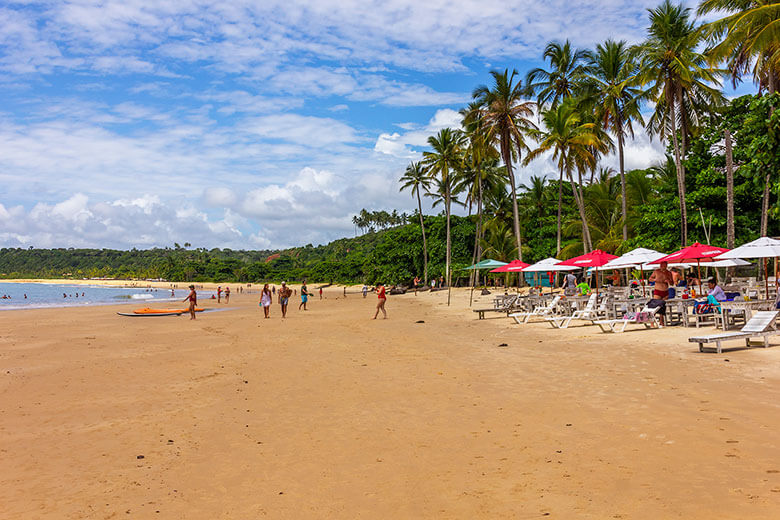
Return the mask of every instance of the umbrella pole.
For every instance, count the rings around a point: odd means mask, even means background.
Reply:
[[[765,282],[766,298],[769,299],[768,281],[767,268],[767,260],[765,257],[763,260],[764,268]]]
[[[699,293],[703,295],[701,281],[700,262],[700,259],[697,258],[697,266],[699,285],[699,289],[700,289]]]
[[[641,265],[640,268],[640,278],[641,278],[640,282],[642,286],[643,298],[647,297],[646,296],[646,293],[644,281],[644,274],[643,265]]]

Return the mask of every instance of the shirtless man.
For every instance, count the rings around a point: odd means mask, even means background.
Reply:
[[[189,285],[190,292],[188,296],[182,301],[185,302],[189,301],[189,311],[191,316],[191,320],[196,319],[195,310],[197,303],[197,294],[195,290],[195,285]]]
[[[666,266],[668,266],[667,262],[661,262],[659,268],[655,270],[648,280],[655,283],[653,294],[653,298],[663,300],[667,300],[669,295],[669,286],[674,283],[673,276]],[[660,326],[664,326],[664,316],[660,314],[659,319]]]
[[[285,318],[289,301],[293,291],[286,286],[286,282],[282,282],[281,287],[278,292],[278,296],[280,305],[281,305],[282,317]]]

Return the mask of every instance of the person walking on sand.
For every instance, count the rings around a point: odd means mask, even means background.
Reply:
[[[217,297],[218,303],[221,303],[222,290],[221,286],[218,286],[217,291]]]
[[[307,309],[307,303],[309,294],[307,287],[305,279],[302,284],[301,291],[301,302],[299,305],[299,311],[303,306],[303,310],[306,311]]]
[[[323,298],[323,290],[321,286],[319,289],[319,299],[322,300]]]
[[[228,304],[229,302],[230,293],[230,289],[229,287],[225,287],[225,303]]]
[[[266,319],[270,318],[270,307],[272,303],[272,293],[269,288],[268,284],[265,284],[261,294],[261,298],[260,305],[262,306],[264,314],[264,318]]]
[[[669,296],[669,286],[675,282],[672,273],[667,269],[668,263],[666,262],[661,262],[659,268],[655,270],[648,280],[655,283],[653,291],[653,299],[667,300]],[[659,314],[659,322],[660,326],[665,326],[664,314]]]
[[[414,281],[413,279],[414,291],[415,296],[417,295],[418,287],[420,283],[420,279],[419,276],[415,276]]]
[[[195,285],[189,285],[190,292],[188,296],[182,301],[185,302],[189,301],[189,312],[191,316],[191,320],[196,319],[195,310],[197,303],[197,294],[195,290]]]
[[[282,282],[281,287],[278,292],[279,303],[281,307],[282,317],[285,318],[289,301],[289,299],[292,294],[292,290],[286,286],[286,282]]]
[[[362,293],[364,300],[367,296],[368,289],[365,283],[362,288]]]
[[[380,309],[383,314],[383,319],[387,319],[387,314],[385,309],[386,297],[386,293],[384,285],[381,283],[377,283],[376,289],[378,297],[378,301],[375,315],[372,319],[376,319],[380,311]]]

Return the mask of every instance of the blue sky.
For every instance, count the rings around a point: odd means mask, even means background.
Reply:
[[[273,248],[324,242],[354,233],[350,217],[362,208],[412,210],[415,204],[407,193],[399,193],[397,180],[409,162],[418,159],[429,134],[458,123],[457,111],[468,101],[473,87],[488,82],[490,69],[517,68],[522,75],[539,61],[543,47],[549,40],[570,38],[576,46],[589,47],[610,37],[635,42],[643,39],[647,9],[658,2],[614,0],[500,2],[496,1],[300,1],[188,0],[169,2],[96,0],[11,2],[0,5],[0,176],[0,246],[141,248],[189,242],[196,247]],[[640,134],[627,150],[627,167],[645,167],[662,154],[662,145]],[[522,170],[521,177],[551,173],[555,168],[543,159]]]

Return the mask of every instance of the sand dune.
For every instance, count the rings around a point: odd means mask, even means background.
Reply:
[[[275,305],[270,320],[262,320],[256,294],[233,295],[229,311],[203,314],[194,323],[186,318],[120,318],[113,307],[0,312],[0,519],[152,518],[223,519],[270,518],[714,518],[777,518],[780,514],[780,348],[733,351],[719,355],[698,353],[683,329],[643,330],[610,337],[589,326],[554,331],[544,323],[518,327],[503,318],[477,321],[467,309],[467,292],[456,291],[452,308],[445,307],[446,293],[392,296],[387,305],[390,319],[371,321],[375,298],[342,297],[342,288],[328,288],[323,302],[315,297],[308,312],[297,312],[297,301],[283,322]]]

